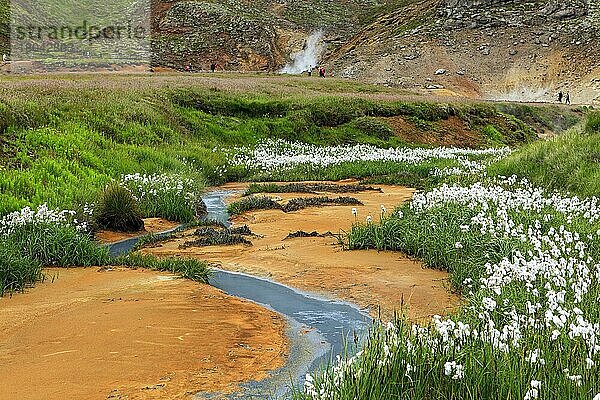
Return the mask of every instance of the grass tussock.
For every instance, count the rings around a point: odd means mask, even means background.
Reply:
[[[128,189],[118,184],[111,184],[104,189],[97,204],[95,220],[100,228],[120,232],[137,232],[144,228],[143,214],[140,208],[138,201]]]

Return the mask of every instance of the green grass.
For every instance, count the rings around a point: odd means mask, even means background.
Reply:
[[[340,184],[314,183],[292,183],[286,184],[266,183],[262,184],[256,183],[252,183],[244,193],[244,196],[261,193],[307,193],[314,194],[318,192],[341,193],[354,193],[368,191],[382,191],[380,189],[358,184],[352,184],[346,185]]]
[[[585,128],[586,133],[591,134],[600,134],[600,112],[596,111],[595,112],[591,112],[588,116]]]
[[[142,255],[135,253],[129,255],[116,258],[110,261],[110,265],[123,266],[134,268],[143,268],[162,272],[166,272],[178,275],[184,278],[203,283],[208,283],[210,278],[210,269],[207,263],[196,259],[168,258],[160,259],[150,255]]]
[[[600,133],[594,133],[584,134],[574,130],[547,141],[541,141],[530,144],[519,149],[505,159],[488,167],[488,173],[492,175],[501,175],[508,176],[515,175],[526,178],[535,184],[552,190],[567,191],[583,196],[600,196]],[[597,116],[591,115],[587,126],[594,125]]]
[[[99,189],[124,174],[141,173],[151,174],[164,173],[188,177],[201,185],[250,179],[243,167],[223,170],[227,158],[218,148],[252,145],[265,138],[279,138],[323,145],[351,143],[368,143],[386,147],[405,145],[379,117],[402,116],[427,123],[434,123],[455,116],[465,120],[476,132],[483,128],[484,121],[492,117],[507,123],[494,125],[499,134],[493,137],[489,144],[498,146],[532,140],[532,130],[519,120],[508,120],[491,104],[473,104],[457,105],[377,101],[332,95],[324,97],[311,97],[301,94],[273,96],[256,93],[229,93],[196,86],[169,88],[164,86],[132,88],[128,86],[129,77],[109,78],[100,85],[93,77],[84,76],[71,79],[57,77],[47,85],[36,83],[23,87],[29,78],[7,78],[8,88],[3,89],[0,109],[0,215],[28,206],[35,206],[47,202],[51,207],[70,208],[82,198],[90,198]],[[335,178],[379,173],[369,168],[358,174],[351,170],[346,173],[342,169],[325,174]],[[159,213],[177,215],[180,211],[170,208]],[[283,84],[288,81],[272,77]],[[179,218],[187,221],[190,215]]]
[[[23,290],[28,285],[34,284],[42,279],[42,264],[38,261],[30,257],[23,255],[6,243],[0,242],[0,297],[7,293]]]

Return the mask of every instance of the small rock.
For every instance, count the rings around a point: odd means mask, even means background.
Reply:
[[[447,70],[445,69],[438,69],[437,71],[436,69],[435,75],[442,75],[446,74]]]

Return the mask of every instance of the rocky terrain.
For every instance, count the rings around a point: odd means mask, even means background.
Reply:
[[[290,55],[302,49],[309,35],[317,31],[323,31],[326,41],[331,48],[339,47],[360,30],[368,19],[380,8],[375,0],[362,0],[315,2],[300,0],[262,0],[250,2],[236,0],[202,1],[184,1],[156,0],[153,4],[152,22],[154,35],[153,48],[154,61],[156,65],[179,69],[189,62],[207,70],[213,61],[228,70],[276,71],[289,62]]]
[[[298,0],[213,0],[151,0],[152,62],[153,66],[182,70],[189,62],[197,69],[207,70],[213,62],[225,70],[278,72],[295,57],[307,57],[326,67],[328,74],[389,86],[421,91],[432,91],[439,95],[452,95],[496,99],[530,101],[551,101],[559,91],[570,92],[573,102],[593,102],[600,94],[600,0],[336,0],[325,2]],[[292,71],[301,71],[314,62],[306,61]],[[320,43],[313,44],[316,32]]]
[[[559,91],[570,92],[574,101],[590,102],[600,95],[600,43],[598,39],[600,14],[600,1],[573,0],[566,2],[555,0],[520,1],[510,0],[459,0],[431,1],[418,1],[379,18],[326,59],[336,74],[346,77],[358,78],[385,85],[425,89],[452,94],[498,99],[531,101],[552,100]]]

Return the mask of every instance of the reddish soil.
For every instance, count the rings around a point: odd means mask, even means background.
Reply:
[[[148,218],[144,220],[144,230],[136,232],[122,233],[124,232],[100,231],[95,236],[97,241],[101,243],[112,243],[124,240],[143,235],[162,232],[170,230],[180,225],[179,223],[169,221],[159,218]]]
[[[233,392],[241,382],[264,379],[269,372],[283,365],[288,351],[284,322],[278,315],[252,303],[228,296],[211,287],[165,274],[142,270],[89,268],[85,269],[48,269],[46,275],[57,279],[49,280],[26,293],[0,299],[0,399],[187,399],[199,392]]]
[[[426,129],[420,129],[412,123],[399,116],[382,119],[389,124],[397,136],[408,143],[414,143],[438,146],[469,148],[473,148],[482,147],[484,143],[482,135],[469,127],[466,122],[457,117],[453,116],[435,123]]]

